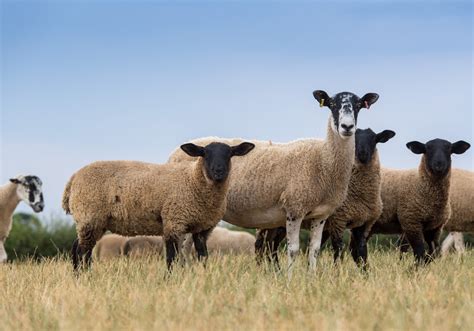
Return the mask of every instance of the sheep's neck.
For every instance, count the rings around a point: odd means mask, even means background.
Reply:
[[[380,191],[381,174],[380,173],[380,163],[378,153],[376,149],[369,163],[365,164],[360,163],[355,157],[354,164],[351,175],[349,189],[351,193],[360,196],[364,196],[368,198],[368,199],[372,199],[373,195],[378,195]]]
[[[419,166],[418,171],[421,181],[420,189],[422,190],[422,194],[427,197],[431,197],[428,201],[433,201],[434,204],[438,206],[445,206],[449,200],[449,193],[451,177],[451,168],[445,176],[439,177],[435,176],[429,172],[427,167],[425,155],[423,155]]]
[[[329,177],[334,179],[331,185],[335,185],[339,184],[346,187],[349,180],[354,162],[355,148],[355,140],[354,135],[343,140],[338,133],[333,131],[331,125],[332,117],[330,116],[328,123],[326,140],[323,149],[323,157],[322,161],[325,165],[326,169],[331,176]]]
[[[7,225],[8,229],[11,219],[13,213],[20,201],[17,195],[17,184],[9,183],[0,188],[0,240],[4,240],[4,234],[1,230]]]
[[[195,163],[193,171],[193,178],[190,183],[192,187],[194,192],[196,192],[196,198],[201,199],[201,204],[212,205],[220,205],[225,199],[225,195],[227,191],[228,185],[228,177],[224,182],[220,183],[216,183],[212,181],[206,176],[205,172],[204,163],[204,159],[200,157]]]

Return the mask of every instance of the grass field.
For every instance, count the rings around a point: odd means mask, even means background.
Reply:
[[[81,330],[85,329],[98,330],[128,329],[141,330],[157,329],[188,330],[275,330],[466,330],[474,325],[474,255],[472,250],[460,258],[454,254],[419,270],[412,268],[412,256],[400,261],[395,251],[385,252],[373,252],[370,256],[371,267],[368,274],[359,271],[348,257],[341,266],[334,266],[329,252],[324,252],[318,263],[318,271],[312,275],[307,271],[305,259],[300,257],[292,281],[288,283],[284,273],[275,273],[269,268],[255,266],[253,256],[223,257],[211,257],[205,269],[197,262],[187,267],[177,267],[171,276],[167,277],[164,260],[148,259],[133,261],[125,259],[95,264],[92,271],[84,273],[77,279],[73,277],[69,261],[65,259],[48,260],[41,263],[29,262],[0,265],[0,330]]]

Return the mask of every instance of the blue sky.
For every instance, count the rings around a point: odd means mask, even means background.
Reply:
[[[197,2],[133,1],[127,2],[57,1],[51,2],[1,1],[1,131],[0,178],[2,182],[19,173],[33,173],[43,178],[48,213],[60,211],[60,198],[65,184],[72,173],[92,161],[104,159],[131,159],[163,163],[175,147],[191,138],[213,135],[287,141],[302,137],[324,137],[329,110],[319,108],[312,96],[312,90],[323,89],[332,94],[343,91],[351,91],[361,96],[367,92],[379,92],[380,100],[369,110],[363,110],[359,117],[359,128],[371,127],[376,131],[393,128],[398,136],[380,148],[382,164],[389,167],[408,168],[417,166],[420,158],[407,150],[404,143],[413,140],[427,141],[433,138],[473,141],[472,51],[472,5],[468,2],[445,1],[395,2],[382,1],[292,2]],[[474,149],[453,158],[453,165],[474,170]]]

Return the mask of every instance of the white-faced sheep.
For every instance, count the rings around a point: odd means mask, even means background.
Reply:
[[[44,208],[44,202],[42,190],[42,181],[36,176],[27,175],[27,176],[20,175],[14,178],[10,179],[8,183],[0,187],[0,263],[6,262],[7,254],[4,247],[4,243],[8,236],[12,225],[12,216],[18,204],[22,201],[26,203],[36,212],[41,212]]]
[[[209,235],[207,242],[208,250],[210,254],[234,254],[253,253],[255,242],[255,236],[249,233],[242,231],[234,231],[221,227],[215,227]],[[187,236],[183,246],[184,255],[189,256],[192,250],[193,243],[191,237]]]
[[[167,265],[170,270],[177,253],[179,240],[186,233],[192,233],[199,258],[207,256],[205,239],[208,233],[224,215],[228,185],[228,175],[230,171],[232,156],[245,155],[253,149],[254,145],[250,143],[244,143],[233,147],[220,143],[212,143],[204,147],[188,144],[181,145],[181,149],[189,155],[198,159],[191,163],[183,164],[166,164],[162,165],[130,161],[103,161],[93,163],[83,168],[73,175],[66,186],[63,196],[63,209],[74,216],[78,238],[73,246],[73,266],[77,272],[81,266],[85,257],[86,266],[90,265],[91,253],[96,241],[100,239],[106,230],[125,236],[148,235],[163,235],[165,240]]]
[[[226,211],[223,219],[234,225],[251,228],[274,228],[286,225],[288,244],[288,269],[290,278],[293,263],[299,250],[299,234],[302,221],[307,219],[311,224],[311,228],[309,256],[310,268],[314,269],[321,242],[321,235],[325,220],[345,199],[354,159],[354,136],[359,110],[368,107],[377,101],[378,95],[374,93],[368,93],[361,98],[350,92],[339,93],[330,98],[326,92],[318,90],[312,93],[321,106],[326,106],[332,111],[329,119],[326,140],[307,139],[283,144],[264,142],[254,142],[256,146],[255,151],[245,159],[235,162],[230,182]],[[183,162],[189,159],[179,150],[171,155],[169,162]],[[209,141],[209,137],[192,141],[197,143]],[[221,142],[233,141],[219,138]]]
[[[382,201],[380,195],[381,185],[380,164],[378,152],[376,147],[377,143],[384,143],[395,136],[395,131],[385,130],[379,133],[375,133],[370,129],[357,129],[355,136],[355,161],[352,170],[347,196],[344,202],[326,221],[323,236],[323,243],[330,235],[334,251],[334,260],[339,259],[343,246],[343,235],[346,228],[352,229],[353,237],[351,251],[359,250],[365,264],[367,253],[363,251],[366,239],[374,222],[379,218],[382,212]],[[256,245],[256,254],[260,257],[264,254],[271,254],[273,261],[278,265],[277,250],[283,235],[273,235],[272,232],[285,230],[277,229],[259,231],[258,235],[259,241]],[[307,228],[309,224],[303,223],[303,227]]]
[[[463,140],[453,143],[440,139],[435,139],[424,144],[416,141],[407,143],[407,147],[415,154],[423,154],[418,169],[400,170],[382,169],[382,191],[383,211],[382,215],[372,228],[372,233],[404,233],[413,250],[417,263],[428,262],[438,253],[440,232],[450,216],[451,210],[449,201],[451,176],[451,153],[462,154],[471,146]],[[425,254],[424,240],[428,245],[428,255]]]
[[[93,256],[98,260],[107,260],[113,258],[119,257],[123,255],[123,249],[124,245],[127,241],[128,238],[126,237],[114,234],[106,234],[99,240],[95,246]]]

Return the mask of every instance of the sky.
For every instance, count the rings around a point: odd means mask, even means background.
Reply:
[[[162,163],[177,146],[191,139],[205,136],[238,137],[284,142],[304,137],[325,137],[329,109],[318,106],[312,95],[312,90],[323,89],[331,95],[344,91],[350,91],[360,96],[373,91],[380,95],[379,102],[359,114],[358,127],[381,131],[388,128],[397,132],[396,138],[379,147],[382,166],[398,168],[417,168],[420,157],[410,152],[404,144],[415,139],[424,142],[434,138],[473,142],[473,67],[472,4],[468,1],[337,1],[333,2],[313,1],[231,1],[215,2],[193,1],[15,1],[1,0],[1,34],[0,183],[17,174],[35,174],[43,180],[46,206],[44,214],[61,214],[60,200],[65,184],[73,173],[83,166],[97,160],[135,160]],[[453,155],[453,166],[474,170],[474,148],[463,155]],[[19,210],[32,211],[23,203]]]

